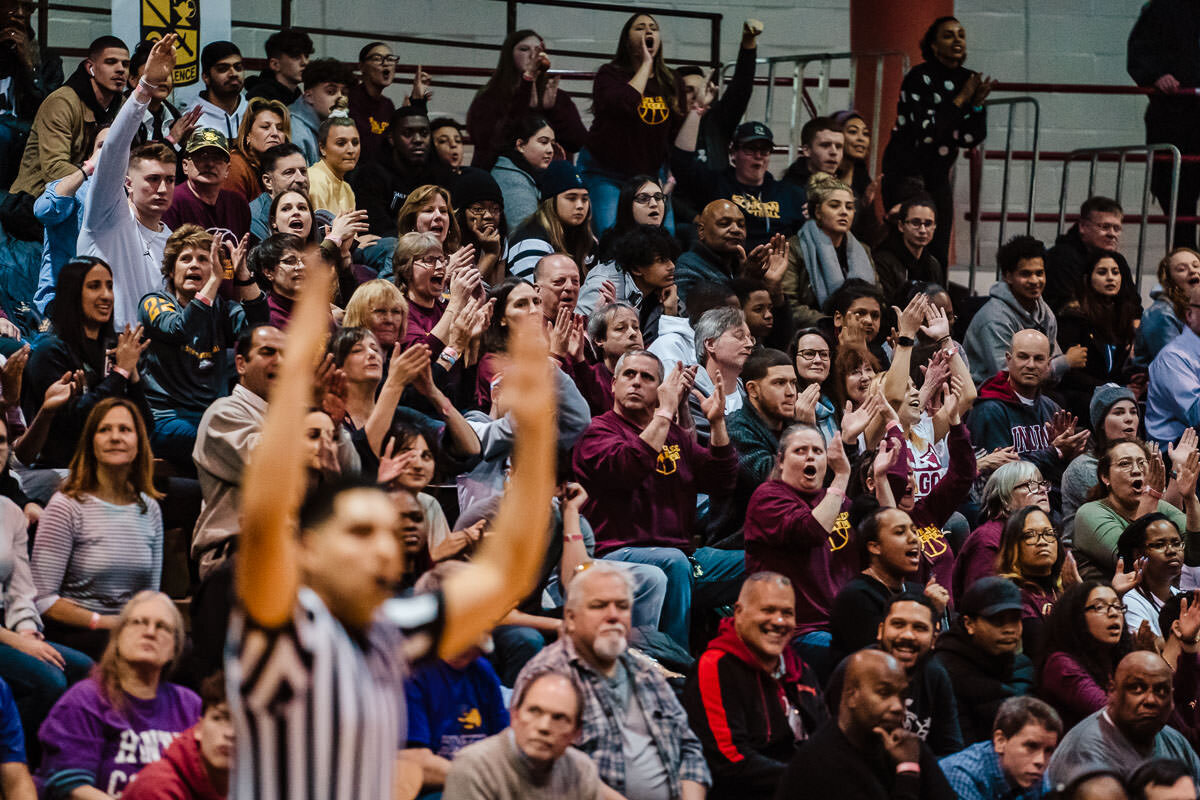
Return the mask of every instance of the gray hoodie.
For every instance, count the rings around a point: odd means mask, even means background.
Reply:
[[[963,343],[973,380],[977,386],[1006,368],[1005,355],[1009,348],[1013,334],[1023,329],[1034,329],[1043,332],[1050,340],[1052,361],[1047,383],[1056,385],[1069,368],[1057,340],[1057,321],[1048,304],[1040,296],[1034,311],[1028,311],[1017,301],[1007,283],[1001,281],[993,285],[989,292],[990,298],[970,321]]]
[[[519,167],[506,156],[500,156],[490,173],[500,187],[504,205],[504,213],[509,225],[509,230],[514,230],[536,211],[539,200],[539,191],[534,177]]]

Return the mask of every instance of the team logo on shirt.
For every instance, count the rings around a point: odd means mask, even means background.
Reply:
[[[465,711],[457,717],[457,722],[462,726],[464,730],[474,730],[482,726],[482,716],[478,708],[472,707]]]
[[[681,456],[680,446],[676,444],[665,444],[657,457],[655,471],[659,474],[666,476],[674,474],[677,470],[677,463]]]
[[[846,546],[850,540],[851,527],[848,520],[848,512],[842,511],[838,516],[835,521],[833,529],[829,534],[828,541],[831,552],[835,552]]]
[[[384,134],[389,126],[390,121],[385,121],[381,122],[369,116],[368,119],[372,133],[378,135]]]
[[[944,554],[947,550],[948,544],[941,529],[935,526],[926,526],[917,530],[923,554],[932,561]]]
[[[641,103],[638,109],[638,113],[643,122],[649,125],[658,125],[667,120],[669,116],[669,110],[667,104],[661,96],[643,96]]]
[[[1044,425],[1035,425],[1031,426],[1011,426],[1012,445],[1018,454],[1040,450],[1048,449],[1051,445]]]
[[[761,218],[780,219],[780,203],[776,201],[765,202],[758,198],[750,195],[734,194],[731,198],[746,214]]]

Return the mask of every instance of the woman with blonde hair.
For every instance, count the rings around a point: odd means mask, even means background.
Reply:
[[[1133,353],[1133,366],[1146,368],[1161,349],[1182,332],[1188,304],[1187,293],[1191,288],[1200,284],[1200,252],[1186,247],[1175,247],[1159,263],[1157,271],[1158,286],[1150,293],[1154,301],[1141,317],[1141,322],[1136,332]]]
[[[249,101],[239,129],[237,142],[231,146],[229,171],[222,188],[241,194],[249,203],[265,191],[261,178],[260,158],[269,148],[290,140],[290,116],[286,107],[280,101],[255,98]]]
[[[39,773],[48,798],[117,797],[141,769],[159,759],[170,740],[199,721],[202,701],[192,690],[166,681],[183,653],[185,635],[183,618],[171,599],[160,591],[142,590],[133,595],[114,617],[110,638],[92,675],[69,689],[54,706],[39,732],[44,755]]]
[[[810,179],[807,189],[809,219],[789,241],[788,266],[782,281],[783,289],[790,302],[805,309],[820,309],[834,292],[849,278],[857,278],[878,285],[876,272],[869,250],[850,232],[856,210],[856,201],[851,187],[830,175],[818,173]]]
[[[342,323],[344,327],[361,327],[370,331],[375,337],[385,358],[390,358],[394,346],[403,336],[407,326],[408,304],[402,291],[392,282],[378,278],[364,282],[354,291],[346,305]]]
[[[119,611],[130,596],[143,589],[159,590],[162,569],[163,531],[161,511],[156,500],[161,496],[153,487],[153,456],[144,422],[135,404],[125,398],[111,397],[99,402],[88,416],[67,477],[42,514],[31,560],[38,612],[42,614],[47,637],[97,658],[107,642],[107,632],[117,624]]]

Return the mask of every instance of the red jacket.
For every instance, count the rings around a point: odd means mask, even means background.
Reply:
[[[122,795],[123,800],[224,800],[225,795],[218,793],[212,784],[202,761],[195,726],[176,737],[161,759],[143,768]]]

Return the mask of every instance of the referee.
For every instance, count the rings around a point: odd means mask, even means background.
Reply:
[[[382,800],[393,796],[396,753],[404,740],[402,679],[406,660],[434,652],[446,659],[468,649],[532,588],[545,553],[554,470],[553,393],[544,338],[534,327],[518,332],[504,383],[523,399],[512,411],[517,431],[514,472],[491,534],[470,565],[447,579],[440,593],[389,601],[386,621],[378,614],[403,572],[403,545],[397,512],[385,493],[371,485],[342,483],[317,490],[300,505],[305,486],[303,419],[309,407],[313,369],[327,331],[330,270],[312,252],[306,258],[306,276],[260,440],[246,470],[242,496],[243,521],[236,572],[237,607],[233,614],[225,657],[230,703],[236,726],[236,756],[229,798],[237,800]]]

